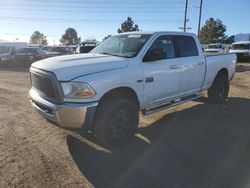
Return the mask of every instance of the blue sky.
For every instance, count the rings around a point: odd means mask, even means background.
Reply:
[[[28,41],[31,34],[36,30],[40,31],[48,37],[50,44],[57,43],[59,39],[67,27],[74,27],[82,39],[93,38],[100,40],[108,34],[116,34],[117,30],[121,23],[129,16],[138,24],[140,29],[153,31],[158,30],[163,30],[180,31],[178,28],[183,26],[185,0],[133,0],[122,0],[118,1],[110,0],[22,0],[1,0],[0,13],[0,39],[11,40],[18,39],[18,41]],[[202,26],[209,17],[220,18],[227,27],[227,35],[232,35],[240,33],[250,33],[250,14],[249,10],[250,4],[250,0],[240,0],[234,1],[230,0],[203,0]],[[188,13],[187,17],[189,18],[188,27],[192,28],[189,32],[197,33],[198,17],[200,0],[189,0]]]

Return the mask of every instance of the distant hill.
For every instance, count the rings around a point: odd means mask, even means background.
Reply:
[[[244,34],[240,33],[240,34],[235,35],[235,41],[250,41],[250,33],[246,34]]]

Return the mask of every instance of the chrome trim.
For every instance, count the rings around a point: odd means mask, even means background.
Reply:
[[[98,104],[98,102],[88,103],[73,103],[55,104],[48,101],[42,98],[36,90],[32,89],[31,89],[29,93],[29,98],[32,105],[43,117],[58,124],[59,126],[67,128],[79,128],[90,127],[93,121],[95,110]]]

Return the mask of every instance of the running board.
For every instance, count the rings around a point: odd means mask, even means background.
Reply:
[[[161,105],[155,106],[151,108],[147,108],[142,110],[143,115],[147,115],[157,112],[167,109],[171,107],[173,107],[190,101],[203,97],[203,95],[201,94],[195,94],[197,95],[193,95],[186,97],[173,101],[167,102],[163,104],[161,102]]]

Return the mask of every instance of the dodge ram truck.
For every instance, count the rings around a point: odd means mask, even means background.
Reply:
[[[91,132],[105,145],[113,147],[118,146],[128,141],[134,133],[139,123],[139,112],[146,115],[196,99],[202,96],[205,91],[207,91],[209,101],[216,103],[222,103],[226,100],[229,91],[230,81],[234,76],[236,64],[236,54],[224,54],[204,56],[200,43],[196,35],[190,33],[174,32],[130,32],[113,36],[103,42],[87,54],[80,54],[54,57],[38,61],[32,64],[30,69],[31,87],[29,92],[29,96],[32,106],[45,118],[61,127],[74,130],[82,130]]]

